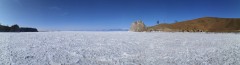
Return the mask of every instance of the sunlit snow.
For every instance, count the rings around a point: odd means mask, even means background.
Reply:
[[[174,33],[168,32],[28,32],[24,33],[0,33],[0,65],[240,65],[240,34],[230,33],[188,33],[178,32]]]

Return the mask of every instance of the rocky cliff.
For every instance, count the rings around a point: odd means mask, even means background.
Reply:
[[[132,23],[131,27],[129,31],[138,32],[142,32],[146,30],[146,27],[144,23],[140,20],[141,21],[137,21],[133,23]]]

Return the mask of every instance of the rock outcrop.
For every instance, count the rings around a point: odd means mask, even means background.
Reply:
[[[30,28],[22,27],[21,29],[20,27],[20,32],[37,32],[39,31],[35,28]]]
[[[141,21],[137,21],[133,23],[132,23],[131,27],[129,31],[137,32],[141,32],[146,31],[146,27],[144,23]]]
[[[19,32],[20,31],[20,27],[19,26],[15,24],[16,25],[12,25],[10,28],[10,32]]]
[[[21,27],[20,27],[16,24],[14,25],[10,26],[12,27],[1,25],[0,26],[0,32],[37,32],[39,31],[35,28]]]

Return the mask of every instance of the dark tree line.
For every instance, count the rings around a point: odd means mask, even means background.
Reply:
[[[0,23],[0,32],[37,32],[39,31],[35,28],[29,28],[25,27],[24,29],[24,27],[20,27],[16,24],[9,27],[10,26],[1,25]]]

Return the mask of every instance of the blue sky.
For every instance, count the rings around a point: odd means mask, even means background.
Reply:
[[[87,30],[110,29],[127,29],[130,27],[131,23],[137,20],[142,20],[148,26],[155,25],[158,19],[161,23],[171,23],[177,20],[178,21],[188,20],[206,16],[215,17],[239,18],[240,18],[240,0],[0,0],[0,23],[7,25],[18,24],[25,27],[35,27],[41,30]]]

